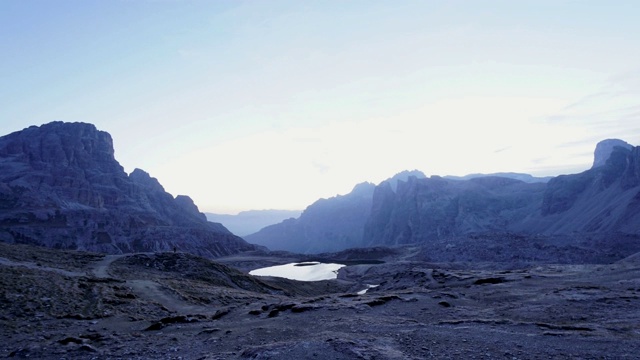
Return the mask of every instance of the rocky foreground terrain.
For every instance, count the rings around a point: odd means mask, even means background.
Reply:
[[[63,359],[409,359],[440,358],[499,359],[636,359],[640,353],[640,253],[607,265],[544,265],[498,271],[488,265],[440,264],[415,261],[410,249],[372,249],[352,253],[346,267],[340,270],[339,279],[319,282],[301,282],[245,275],[251,268],[303,259],[290,254],[248,252],[212,261],[185,253],[162,252],[107,255],[0,243],[0,357],[14,358]],[[359,296],[358,292],[369,284],[380,285]]]

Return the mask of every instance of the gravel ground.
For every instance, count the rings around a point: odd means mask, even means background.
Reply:
[[[341,271],[339,280],[306,283],[272,278],[255,278],[233,268],[190,255],[168,253],[113,256],[58,251],[2,244],[0,261],[0,357],[52,359],[440,359],[637,359],[640,352],[640,261],[633,259],[608,265],[550,265],[512,270],[473,269],[411,261],[402,261],[348,266]],[[380,285],[361,295],[356,294],[365,284]],[[269,258],[268,263],[278,263],[277,259]]]

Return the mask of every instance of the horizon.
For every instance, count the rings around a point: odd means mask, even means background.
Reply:
[[[100,2],[8,0],[0,3],[0,32],[11,35],[0,38],[0,51],[11,56],[0,57],[0,136],[55,120],[90,123],[112,135],[116,158],[128,173],[139,167],[160,181],[167,193],[189,195],[203,213],[232,214],[247,210],[276,209],[302,210],[318,199],[348,194],[355,185],[366,181],[376,184],[402,171],[418,169],[428,176],[462,176],[474,173],[519,172],[541,177],[582,172],[592,167],[594,146],[603,139],[618,138],[635,146],[640,144],[640,25],[635,18],[637,2],[559,1],[469,3],[464,1],[322,2],[272,1],[162,2],[145,0]]]

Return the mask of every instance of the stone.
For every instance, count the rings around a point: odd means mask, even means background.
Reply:
[[[83,250],[115,254],[139,252],[180,250],[211,258],[255,249],[255,247],[229,232],[223,225],[209,222],[188,196],[174,197],[165,191],[159,181],[138,168],[128,175],[115,158],[112,139],[108,133],[97,130],[93,124],[54,122],[40,126],[33,126],[0,138],[0,242],[32,244],[55,248]]]

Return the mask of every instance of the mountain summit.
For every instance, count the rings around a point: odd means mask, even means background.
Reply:
[[[174,197],[165,191],[158,181],[142,170],[136,169],[129,176],[115,159],[112,138],[107,132],[97,130],[93,124],[53,122],[40,126],[33,126],[0,138],[0,241],[12,243],[28,243],[57,248],[76,249],[110,253],[121,253],[145,251],[166,251],[176,249],[208,257],[216,257],[254,248],[219,224],[208,222],[190,198],[183,196]]]
[[[593,168],[605,165],[607,161],[611,155],[615,147],[621,147],[628,150],[632,150],[633,146],[622,140],[618,139],[607,139],[599,142],[596,146],[594,153],[594,161],[592,167]]]

